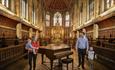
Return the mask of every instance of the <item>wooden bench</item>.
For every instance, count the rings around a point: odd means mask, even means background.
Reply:
[[[1,48],[0,51],[0,68],[3,68],[9,64],[25,56],[26,55],[28,54],[26,53],[24,53],[24,44],[19,44],[21,45],[13,46],[15,45],[4,48]]]
[[[107,66],[113,70],[115,70],[115,67],[112,65],[115,65],[115,55],[114,57],[115,53],[115,49],[107,48],[105,47],[93,46],[94,48],[94,50],[97,55],[97,59],[96,60],[103,64]]]

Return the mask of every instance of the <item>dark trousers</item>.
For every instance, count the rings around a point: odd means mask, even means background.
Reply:
[[[79,67],[81,64],[84,69],[84,60],[86,52],[86,49],[79,49],[78,47],[78,55],[79,63]]]
[[[35,70],[36,66],[36,62],[37,54],[33,54],[33,52],[30,52],[28,58],[29,56],[29,63],[30,69],[28,70],[32,70],[32,62],[33,64],[33,70]]]

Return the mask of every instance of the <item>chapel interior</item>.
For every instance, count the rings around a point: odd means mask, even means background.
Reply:
[[[76,45],[76,42],[79,37],[80,31],[83,31],[86,35],[87,39],[88,37],[89,46],[93,47],[96,55],[94,61],[94,70],[115,70],[115,18],[115,0],[0,0],[0,70],[29,70],[28,59],[28,53],[25,49],[25,44],[27,43],[27,39],[35,35],[38,39],[40,44],[40,49],[38,49],[36,64],[36,70],[83,70],[82,68],[78,69],[77,67],[78,63],[78,53],[76,49],[75,50]],[[71,58],[73,62],[67,63],[62,63],[61,62],[62,66],[59,66],[60,62],[63,58],[66,59]],[[90,70],[90,68],[89,63],[86,55],[85,62],[85,70]]]

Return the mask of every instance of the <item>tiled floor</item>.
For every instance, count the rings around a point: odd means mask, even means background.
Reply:
[[[22,59],[10,65],[3,70],[29,70],[28,61],[27,59]],[[36,64],[37,66],[36,70],[50,70],[50,64],[48,59],[46,58],[45,57],[44,61],[48,62],[44,64],[46,65],[42,65],[41,62],[41,58],[40,54],[38,54],[37,61],[36,63],[38,64]],[[82,70],[82,68],[78,69],[77,67],[78,63],[77,58],[77,52],[75,50],[71,50],[75,53],[71,56],[74,60],[74,70]],[[104,66],[101,64],[97,62],[94,62],[94,70],[110,70],[108,69]],[[90,70],[89,67],[87,59],[85,62],[85,70]],[[54,70],[60,70],[59,67],[55,66],[57,65],[57,61],[54,61]],[[63,65],[63,70],[67,70],[66,67],[66,65]],[[70,63],[69,66],[69,70],[72,70],[72,67]]]

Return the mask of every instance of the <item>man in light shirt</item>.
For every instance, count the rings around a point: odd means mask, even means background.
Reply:
[[[78,67],[80,67],[81,64],[82,66],[83,70],[84,68],[84,60],[86,52],[86,49],[88,52],[89,43],[88,45],[88,40],[86,36],[84,37],[85,34],[82,32],[80,32],[80,34],[79,38],[78,38],[76,43],[76,47],[78,51],[78,57],[79,63]]]

